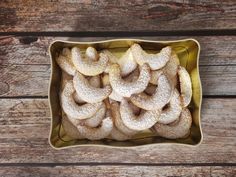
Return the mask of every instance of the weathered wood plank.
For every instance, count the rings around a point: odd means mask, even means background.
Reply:
[[[48,143],[48,137],[50,126],[50,116],[47,99],[0,99],[0,163],[65,163],[69,162],[74,163],[84,163],[88,162],[103,163],[152,163],[156,164],[169,163],[236,163],[236,121],[235,117],[236,109],[236,99],[204,99],[202,107],[202,116],[203,140],[202,144],[196,147],[192,147],[177,145],[163,144],[127,149],[118,149],[99,147],[84,147],[61,150],[55,150],[50,147]]]
[[[22,37],[6,36],[2,36],[0,39],[0,63],[5,65],[10,64],[50,64],[50,61],[48,57],[48,47],[50,43],[54,40],[60,39],[62,40],[79,41],[83,42],[88,41],[94,41],[114,39],[119,37],[40,37]],[[200,65],[227,65],[236,64],[236,36],[153,36],[151,37],[126,37],[129,38],[134,38],[152,40],[176,40],[180,39],[193,38],[199,41],[201,46],[200,61]]]
[[[50,73],[50,61],[47,50],[49,43],[56,38],[48,37],[2,37],[0,40],[0,73],[1,77],[0,82],[0,96],[47,96]],[[236,44],[236,36],[226,36],[214,37],[200,36],[195,38],[201,42],[202,50],[200,57],[200,73],[202,81],[204,95],[236,95],[236,54],[235,50]],[[175,37],[144,37],[145,39],[158,40],[169,40],[178,39]],[[78,41],[85,41],[102,40],[105,38],[79,38]],[[183,37],[177,37],[180,38],[185,38]]]
[[[236,95],[236,65],[231,65],[233,66],[227,65],[225,66],[200,66],[200,75],[202,84],[203,94],[204,95]]]
[[[62,0],[56,1],[52,1],[46,0],[38,2],[19,1],[13,0],[15,1],[3,1],[0,5],[1,12],[0,17],[0,31],[2,32],[51,31],[107,31],[136,31],[156,31],[191,30],[199,30],[206,29],[210,30],[217,29],[236,29],[236,4],[234,0],[222,1],[219,0],[215,1],[194,1],[164,0],[158,1],[154,0],[144,1],[146,0],[136,1],[135,0],[129,1],[107,1],[109,0],[101,1],[77,1],[73,0],[67,1]]]
[[[59,177],[63,176],[69,176],[73,177],[82,176],[110,177],[113,177],[120,176],[118,177],[136,176],[148,177],[153,176],[158,177],[180,176],[186,176],[190,177],[201,176],[221,176],[234,177],[236,173],[236,167],[224,167],[220,166],[212,167],[207,166],[201,167],[196,167],[174,166],[165,167],[157,166],[67,166],[45,167],[25,167],[13,167],[15,168],[7,167],[1,167],[0,171],[0,175],[2,175],[5,177],[11,177],[15,176],[20,177],[28,177],[35,176],[33,177],[50,176],[55,176]]]

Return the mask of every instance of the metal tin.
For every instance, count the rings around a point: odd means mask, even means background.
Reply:
[[[49,139],[50,145],[54,148],[59,149],[77,146],[102,146],[124,148],[145,145],[145,146],[153,144],[166,143],[189,145],[195,146],[200,144],[202,140],[201,122],[200,117],[202,97],[202,91],[199,73],[199,62],[200,44],[194,39],[188,39],[172,41],[156,41],[133,39],[113,39],[115,40],[110,40],[91,42],[74,42],[57,40],[51,43],[49,50],[51,61],[51,74],[49,92],[49,100],[51,115],[51,127]],[[192,82],[193,96],[190,104],[188,107],[191,112],[193,118],[193,122],[190,133],[188,137],[174,140],[171,140],[159,137],[153,134],[149,131],[142,132],[130,140],[120,142],[110,139],[106,139],[98,141],[80,140],[73,139],[68,136],[61,126],[61,108],[59,98],[59,93],[61,74],[61,70],[56,63],[55,59],[59,52],[65,47],[70,47],[78,46],[81,50],[85,50],[89,46],[94,46],[97,50],[108,49],[118,56],[123,54],[133,43],[139,43],[144,50],[153,51],[157,51],[166,46],[171,46],[172,48],[177,54],[180,60],[180,64],[185,67],[190,74]]]

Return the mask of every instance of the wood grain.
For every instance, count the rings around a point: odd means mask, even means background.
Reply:
[[[20,177],[28,177],[35,176],[33,177],[50,176],[55,176],[60,177],[69,176],[73,177],[82,176],[110,177],[120,176],[118,177],[136,176],[148,177],[152,176],[159,177],[181,176],[195,177],[196,176],[221,176],[234,177],[236,173],[236,167],[225,167],[219,166],[211,167],[207,166],[201,167],[171,166],[167,167],[153,166],[119,166],[111,165],[109,166],[66,166],[44,167],[14,167],[13,171],[11,167],[1,167],[0,171],[0,175],[2,175],[5,177],[11,177],[15,176]]]
[[[9,177],[36,176],[149,176],[236,176],[236,118],[236,36],[223,36],[223,34],[234,34],[236,27],[236,1],[230,0],[191,1],[169,0],[110,1],[70,0],[17,1],[3,0],[0,4],[0,34],[19,34],[24,35],[28,34],[57,35],[76,35],[91,34],[96,35],[109,33],[119,35],[121,31],[125,34],[138,34],[143,31],[147,34],[165,34],[204,35],[202,36],[194,36],[136,37],[153,40],[173,40],[193,37],[201,43],[200,66],[200,72],[203,88],[203,95],[208,96],[213,96],[213,98],[204,98],[202,108],[202,125],[204,137],[202,144],[196,147],[190,147],[166,144],[126,149],[119,149],[99,147],[82,147],[57,151],[51,148],[48,143],[48,138],[50,126],[50,114],[47,96],[50,73],[50,60],[47,50],[50,42],[58,38],[52,37],[30,36],[0,36],[0,176]],[[109,39],[111,37],[85,37],[81,38],[66,38],[70,40],[91,41]],[[232,98],[217,98],[225,95]],[[214,34],[219,36],[205,36]]]
[[[57,38],[47,37],[2,37],[0,40],[0,73],[1,77],[0,84],[0,96],[4,97],[21,96],[47,96],[50,74],[50,61],[47,49],[50,42]],[[199,36],[195,38],[200,42],[202,49],[200,56],[200,74],[202,81],[204,95],[236,95],[236,54],[235,50],[236,44],[236,36],[223,36],[217,37]],[[184,38],[186,37],[142,37],[146,39],[157,40],[170,40]],[[76,40],[83,41],[104,40],[104,38],[80,38]]]
[[[101,147],[82,147],[60,150],[55,150],[50,147],[48,143],[48,138],[50,126],[50,116],[47,99],[0,99],[0,162],[3,163],[91,163],[142,163],[161,164],[170,163],[174,164],[189,163],[236,163],[236,138],[236,121],[235,117],[236,107],[236,99],[208,99],[203,99],[202,112],[202,118],[203,140],[202,144],[196,147],[190,147],[178,145],[163,144],[126,149],[117,149]]]
[[[42,31],[92,31],[96,32],[103,31],[152,31],[195,30],[201,30],[205,29],[209,30],[220,29],[236,29],[236,3],[232,0],[222,1],[218,0],[202,1],[203,0],[198,1],[160,0],[161,1],[152,0],[128,1],[124,0],[118,1],[111,1],[107,0],[96,2],[98,1],[89,1],[85,0],[81,1],[69,0],[70,1],[61,0],[53,1],[45,0],[38,2],[19,1],[16,0],[12,1],[3,1],[0,5],[1,12],[0,17],[0,32],[27,32],[31,31],[35,32]]]

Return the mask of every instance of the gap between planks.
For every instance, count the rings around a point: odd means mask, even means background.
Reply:
[[[105,31],[101,32],[85,31],[77,32],[69,31],[61,32],[57,31],[45,32],[47,31],[41,32],[0,32],[0,36],[32,36],[37,37],[41,36],[52,37],[129,37],[150,36],[199,36],[219,36],[236,35],[236,29],[220,30],[216,29],[214,30],[193,30],[173,31],[138,31],[134,32],[126,31]]]
[[[118,163],[114,162],[106,163],[101,163],[87,162],[89,163],[83,162],[85,163],[0,163],[0,167],[7,167],[11,166],[18,167],[27,167],[25,166],[32,167],[47,167],[66,166],[158,166],[164,166],[162,167],[168,166],[179,167],[177,166],[192,167],[214,167],[218,166],[227,167],[236,166],[236,163]]]

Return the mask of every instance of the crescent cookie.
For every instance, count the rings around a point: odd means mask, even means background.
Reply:
[[[62,70],[68,74],[73,76],[75,74],[76,70],[76,69],[71,59],[71,53],[70,49],[66,48],[65,47],[62,51],[62,52],[56,59],[57,64],[59,65]]]
[[[126,76],[132,72],[136,69],[138,65],[134,59],[132,53],[130,49],[128,49],[121,58],[118,58],[114,55],[108,50],[104,50],[101,52],[108,56],[109,60],[110,58],[111,63],[115,63],[119,64],[121,71],[121,77]]]
[[[188,72],[187,71],[184,67],[180,66],[179,67],[178,72],[180,84],[181,96],[183,104],[184,107],[188,106],[191,100],[192,96],[192,86],[191,79]]]
[[[84,123],[84,124],[89,127],[96,127],[101,123],[105,116],[106,110],[106,108],[105,103],[102,103],[102,105],[100,109],[91,117],[84,120],[80,120],[85,122]]]
[[[132,103],[138,107],[143,108],[141,109],[149,110],[162,109],[169,101],[171,97],[173,88],[167,77],[163,74],[158,78],[158,85],[154,94],[150,96],[144,93],[133,95],[132,95],[130,99]]]
[[[133,94],[142,92],[147,86],[149,82],[150,78],[150,69],[148,65],[144,64],[141,68],[139,76],[137,79],[131,82],[129,82],[125,80],[121,77],[121,73],[120,68],[118,64],[113,64],[110,68],[109,73],[109,77],[110,83],[113,89],[120,95],[124,97],[129,97]]]
[[[77,71],[73,79],[74,89],[75,87],[76,92],[81,99],[89,103],[94,103],[103,101],[105,99],[111,94],[112,90],[111,86],[109,85],[107,85],[103,88],[99,88],[92,86],[84,76],[78,72]]]
[[[120,104],[119,106],[118,102],[114,102],[112,103],[111,104],[111,112],[114,122],[115,125],[118,130],[124,134],[131,137],[132,136],[138,133],[138,131],[134,130],[133,130],[129,128],[125,125],[124,124],[121,118],[120,111]]]
[[[95,61],[87,58],[88,57],[82,57],[82,55],[80,49],[77,47],[73,47],[71,53],[72,51],[72,61],[77,70],[81,73],[87,76],[94,76],[100,74],[106,69],[108,61],[108,57],[105,55],[101,53],[99,56],[99,59]]]
[[[154,128],[156,132],[159,136],[164,137],[170,139],[175,139],[184,137],[189,133],[192,123],[192,117],[190,111],[186,108],[184,108],[181,113],[178,122],[175,122],[171,124],[165,125],[166,124],[161,124],[159,123],[155,124]]]
[[[120,112],[121,118],[124,124],[124,125],[133,130],[135,130],[139,131],[144,130],[150,128],[155,124],[156,124],[159,119],[161,112],[161,110],[146,111],[145,113],[142,113],[138,116],[134,115],[134,114],[128,103],[124,98],[121,102],[120,108]]]
[[[85,126],[77,125],[77,127],[82,136],[90,140],[97,140],[105,138],[110,134],[113,128],[113,123],[111,118],[109,117],[108,117],[104,119],[103,120],[100,127],[93,128]]]
[[[68,116],[67,116],[68,118],[75,126],[79,124],[82,125],[84,125],[90,127],[96,127],[100,125],[105,116],[106,110],[106,108],[105,103],[102,103],[101,107],[93,116],[86,119],[81,120],[77,119],[74,119]]]
[[[163,73],[165,73],[168,77],[173,83],[174,86],[176,86],[177,82],[177,75],[178,67],[180,64],[178,57],[174,51],[172,51],[171,57],[170,59],[164,67],[158,70],[155,70],[151,72],[151,76],[150,83],[153,83],[151,84],[157,85],[157,81],[159,76]]]
[[[65,85],[65,86],[61,94],[61,105],[64,112],[70,117],[74,119],[86,119],[92,116],[101,108],[102,102],[94,103],[87,103],[83,105],[79,105],[74,101],[73,94],[75,91],[72,81],[68,81]]]
[[[162,49],[159,53],[155,54],[149,54],[144,51],[139,44],[134,44],[131,46],[131,50],[134,58],[139,65],[144,65],[142,64],[148,63],[152,70],[157,70],[165,66],[168,61],[170,60],[171,56],[171,47],[169,47],[169,46]]]
[[[166,109],[162,111],[160,118],[158,121],[158,123],[167,124],[171,123],[178,119],[182,110],[182,107],[180,95],[177,89],[175,89],[169,103],[168,109],[167,107]]]

